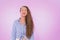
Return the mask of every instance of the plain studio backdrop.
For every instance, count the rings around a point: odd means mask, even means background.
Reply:
[[[35,28],[34,29],[34,39],[37,40],[60,40],[60,0],[0,0],[0,40],[10,40],[11,38],[11,34],[13,22],[20,17],[20,15],[19,10],[21,6],[26,5],[28,6],[31,11],[32,16],[34,21]]]

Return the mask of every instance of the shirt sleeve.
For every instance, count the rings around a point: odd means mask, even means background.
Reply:
[[[34,40],[34,35],[33,33],[30,40]]]
[[[12,33],[11,37],[11,40],[16,40],[16,30],[15,21],[13,24],[12,31],[11,35]]]

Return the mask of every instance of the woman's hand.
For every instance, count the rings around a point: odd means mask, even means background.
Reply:
[[[16,40],[21,40],[18,38],[16,38]]]
[[[23,40],[27,40],[29,39],[25,36],[21,39]]]
[[[27,40],[29,39],[25,36],[24,36],[20,39],[21,38],[16,38],[16,40]]]

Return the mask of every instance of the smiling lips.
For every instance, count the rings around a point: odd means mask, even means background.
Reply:
[[[24,12],[23,14],[25,14]]]

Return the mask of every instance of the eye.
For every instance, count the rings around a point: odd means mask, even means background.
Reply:
[[[24,10],[27,11],[27,9]]]

